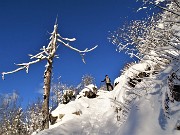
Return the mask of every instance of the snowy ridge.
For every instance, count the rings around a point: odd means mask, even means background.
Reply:
[[[168,88],[168,84],[167,81],[163,81],[172,70],[172,69],[176,67],[168,67],[163,70],[158,79],[155,75],[150,78],[145,78],[140,82],[133,88],[128,85],[129,78],[132,77],[146,69],[148,65],[147,62],[142,62],[138,64],[135,64],[125,71],[125,73],[116,79],[115,82],[120,82],[114,89],[113,91],[107,92],[109,91],[98,90],[97,98],[90,99],[83,96],[83,91],[91,90],[95,85],[90,85],[84,88],[76,100],[69,103],[65,105],[61,103],[52,113],[53,116],[59,116],[56,124],[50,126],[50,129],[42,131],[37,135],[49,135],[47,134],[58,135],[62,134],[67,135],[67,134],[78,135],[86,135],[90,134],[101,135],[109,134],[118,135],[142,135],[163,134],[174,135],[179,134],[179,131],[174,129],[180,116],[180,103],[175,101],[174,103],[169,103],[170,110],[168,114],[170,118],[166,117],[163,107],[164,99],[164,95]]]

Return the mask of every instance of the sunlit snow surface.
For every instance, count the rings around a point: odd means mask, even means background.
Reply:
[[[167,82],[163,80],[171,71],[171,69],[176,67],[167,67],[161,74],[157,80],[157,78],[151,79],[151,85],[150,83],[151,90],[142,97],[136,97],[133,103],[129,104],[129,106],[123,106],[127,97],[125,88],[127,77],[133,77],[131,70],[136,68],[136,72],[144,70],[146,63],[140,63],[135,65],[130,68],[121,76],[114,81],[120,83],[115,87],[113,91],[108,92],[103,90],[98,90],[97,96],[99,97],[90,99],[83,96],[83,91],[92,90],[93,85],[90,85],[82,91],[76,100],[69,103],[65,105],[61,104],[52,112],[52,116],[58,116],[65,115],[60,119],[58,119],[56,124],[50,126],[50,129],[42,131],[38,135],[97,135],[158,135],[179,135],[180,131],[174,129],[176,125],[179,118],[180,120],[180,102],[169,103],[170,110],[169,113],[169,118],[165,117],[162,106],[164,98],[162,97],[168,88]],[[127,114],[127,118],[124,118],[121,111],[117,112],[116,109],[120,107],[129,110]],[[124,120],[123,122],[118,120],[117,116]],[[80,115],[72,114],[78,111]],[[138,84],[136,88],[139,88]],[[148,81],[145,82],[148,83]]]

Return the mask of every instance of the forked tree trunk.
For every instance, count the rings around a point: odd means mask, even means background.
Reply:
[[[49,103],[50,87],[51,83],[52,69],[53,68],[52,63],[53,63],[52,59],[50,60],[48,60],[48,61],[45,73],[44,74],[44,88],[43,86],[44,92],[44,99],[42,109],[43,120],[42,123],[42,130],[44,129],[48,129],[49,127]]]

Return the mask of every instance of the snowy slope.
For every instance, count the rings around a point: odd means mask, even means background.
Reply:
[[[117,130],[115,112],[113,105],[111,92],[103,91],[104,90],[99,90],[97,95],[99,95],[98,97],[93,99],[89,99],[86,97],[82,97],[71,102],[66,105],[60,105],[57,109],[52,112],[52,115],[57,116],[63,114],[65,114],[63,118],[58,120],[56,124],[51,126],[49,130],[46,130],[38,134],[41,135],[47,135],[51,134],[55,135],[64,134],[71,134],[75,135],[86,134],[102,134],[102,135],[106,134],[110,134]],[[75,112],[80,112],[80,115],[72,114]]]
[[[171,114],[173,114],[173,117],[169,118],[171,119],[165,117],[163,114],[163,110],[161,104],[161,94],[158,92],[154,92],[136,102],[132,108],[128,118],[126,122],[122,125],[118,131],[118,134],[123,135],[179,135],[180,133],[180,131],[176,130],[174,130],[177,120],[180,116],[180,103],[174,103],[174,106],[173,104]]]
[[[163,134],[168,135],[178,135],[180,132],[180,131],[174,129],[176,125],[177,121],[180,117],[180,103],[176,102],[175,102],[170,105],[170,110],[171,108],[170,115],[169,113],[170,118],[165,117],[162,106],[163,100],[162,96],[162,92],[158,90],[148,94],[139,100],[136,100],[134,104],[131,109],[129,116],[126,122],[122,125],[118,131],[118,134],[123,135],[145,135],[143,134],[150,135],[159,135]],[[164,86],[162,90],[166,90],[166,86]]]
[[[173,102],[169,101],[168,106],[169,106],[168,113],[166,113],[164,108],[165,94],[169,92],[169,88],[167,79],[170,74],[174,71],[178,71],[178,72],[175,73],[179,76],[180,74],[180,70],[179,72],[178,70],[179,66],[174,63],[172,63],[157,75],[145,79],[134,88],[129,90],[121,88],[121,94],[117,97],[119,97],[119,100],[124,102],[128,98],[128,94],[123,94],[122,90],[126,93],[130,91],[132,91],[130,95],[137,94],[134,99],[133,103],[129,106],[131,109],[128,115],[126,122],[122,124],[116,133],[118,135],[162,135],[160,134],[169,135],[179,135],[180,131],[175,129],[177,123],[180,119],[180,102],[176,102],[176,101]],[[144,64],[147,62],[145,61],[144,60],[145,63],[140,63],[135,65],[130,67],[129,70],[127,70],[123,76],[129,76],[128,72],[133,73],[129,71],[135,68],[133,67],[136,66],[136,68],[135,69],[139,71],[143,71]],[[122,82],[121,78],[125,79],[126,78],[120,77],[118,82]],[[144,84],[149,87],[145,87],[145,90],[141,89],[145,86],[142,85]],[[180,81],[176,83],[180,86]],[[130,76],[132,75],[131,73]],[[140,92],[138,91],[141,90]]]
[[[105,134],[114,135],[158,135],[162,134],[169,135],[178,135],[180,131],[174,129],[178,119],[180,119],[180,102],[169,103],[170,110],[168,116],[169,117],[165,117],[163,107],[164,94],[168,88],[167,81],[163,81],[163,78],[167,76],[171,71],[174,67],[167,67],[161,74],[161,76],[158,81],[157,78],[151,79],[147,79],[141,82],[137,85],[135,89],[127,86],[128,77],[133,77],[132,71],[136,68],[136,73],[144,70],[147,65],[144,63],[140,63],[132,66],[122,75],[115,80],[115,82],[120,82],[114,89],[113,91],[107,92],[109,91],[98,90],[97,98],[90,99],[82,96],[84,91],[92,89],[93,85],[90,85],[82,91],[76,100],[69,103],[65,105],[62,104],[57,107],[52,113],[53,116],[58,116],[59,118],[56,124],[50,126],[50,129],[42,131],[37,135],[61,135],[59,134],[68,135],[70,134],[75,135],[86,135],[90,134],[99,135],[107,135]],[[145,90],[141,89],[144,84],[148,85],[151,88]],[[61,115],[63,117],[60,119]]]

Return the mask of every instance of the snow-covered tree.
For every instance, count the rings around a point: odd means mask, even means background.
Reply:
[[[179,44],[179,38],[178,31],[180,15],[179,14],[179,5],[178,1],[175,0],[170,3],[168,3],[166,7],[163,7],[158,4],[159,1],[155,1],[155,4],[150,1],[145,1],[145,3],[147,2],[156,6],[166,11],[164,11],[164,12],[154,16],[150,17],[146,20],[137,20],[133,21],[128,25],[124,25],[124,27],[117,30],[110,35],[109,39],[113,44],[117,45],[119,51],[126,50],[124,51],[132,57],[134,57],[134,56],[140,60],[145,59],[143,60],[152,59],[150,60],[157,64],[152,67],[151,65],[152,70],[158,70],[162,69],[165,65],[169,64],[171,59],[178,59],[179,49],[178,42]]]
[[[65,84],[59,81],[56,83],[52,83],[51,90],[51,105],[49,105],[53,108],[58,106],[58,104],[62,102],[62,99],[63,91],[69,87]]]
[[[80,91],[86,87],[87,86],[91,84],[94,84],[95,82],[95,78],[92,76],[88,74],[86,74],[82,76],[81,83],[77,86],[78,90],[79,91]]]
[[[42,113],[43,115],[43,128],[41,129],[45,129],[49,128],[49,99],[51,82],[52,72],[54,58],[58,58],[58,55],[57,57],[56,52],[59,46],[58,43],[60,43],[65,46],[79,53],[80,53],[81,56],[84,63],[85,63],[84,57],[85,53],[89,52],[95,49],[97,46],[94,47],[90,49],[86,48],[86,49],[82,51],[76,48],[73,47],[68,43],[77,40],[74,38],[71,39],[67,38],[63,38],[58,32],[58,28],[57,19],[55,24],[53,32],[51,33],[50,40],[49,44],[47,46],[43,46],[43,47],[41,50],[41,52],[35,55],[29,55],[30,57],[30,59],[35,59],[27,63],[17,64],[17,66],[21,66],[20,67],[12,71],[2,73],[2,77],[4,80],[4,76],[7,74],[10,74],[26,69],[27,74],[30,66],[31,65],[37,63],[43,60],[45,60],[47,61],[46,68],[44,74],[44,83],[43,90],[44,88],[44,93],[43,97],[44,97]]]
[[[68,103],[71,99],[71,98],[76,96],[76,91],[77,91],[75,87],[71,85],[71,86],[60,81],[59,81],[55,83],[52,83],[51,89],[51,93],[50,97],[51,101],[50,101],[52,110],[60,104],[58,103]]]
[[[37,98],[37,100],[30,104],[28,106],[25,113],[26,117],[27,131],[30,133],[28,134],[32,134],[32,133],[37,131],[38,130],[42,129],[42,122],[43,118],[42,111],[42,100],[39,98]]]
[[[85,87],[86,86],[90,84],[94,84],[95,82],[95,78],[90,75],[86,74],[87,75],[83,75],[82,79],[82,83]]]
[[[168,76],[171,76],[172,73],[175,73],[179,75],[180,55],[180,0],[144,0],[143,6],[147,6],[150,5],[163,10],[162,12],[153,16],[149,16],[148,20],[137,20],[133,21],[128,25],[124,25],[124,27],[120,28],[114,32],[109,35],[109,40],[118,47],[117,50],[120,51],[124,51],[132,57],[135,57],[139,59],[139,64],[134,64],[128,67],[128,77],[127,73],[122,76],[128,80],[125,86],[125,91],[121,92],[123,96],[120,101],[122,102],[122,111],[128,112],[126,108],[128,104],[132,102],[136,98],[143,96],[153,89],[153,87],[159,88],[162,92],[164,96],[162,98],[162,108],[166,116],[168,107],[169,101],[168,101],[171,97],[170,87],[162,90],[163,86],[168,86],[167,82],[169,81]],[[157,80],[153,82],[153,80],[155,77]],[[163,80],[159,81],[160,77]],[[139,68],[140,63],[142,67]],[[156,74],[160,72],[162,74]],[[120,81],[122,79],[121,75]]]
[[[23,111],[18,102],[18,96],[16,92],[11,93],[13,94],[9,94],[1,95],[0,110],[0,134],[3,135],[10,135],[8,134],[15,135],[21,135],[28,134],[26,126],[28,125],[25,122],[25,116]]]

